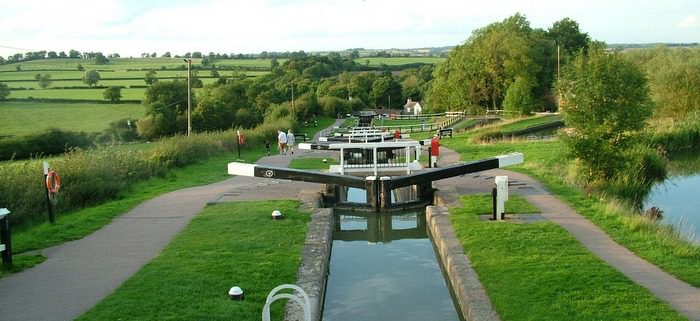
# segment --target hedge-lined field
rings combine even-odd
[[[28,102],[5,102],[0,105],[0,123],[4,124],[0,128],[0,135],[24,135],[41,131],[51,128],[57,128],[62,130],[78,132],[101,132],[107,128],[110,122],[120,119],[131,117],[135,119],[141,118],[145,112],[145,108],[139,104],[105,104],[83,103],[50,103]]]
[[[8,98],[23,99],[28,99],[32,98],[37,99],[61,99],[84,100],[105,100],[103,95],[105,88],[82,88],[78,89],[50,89],[22,90],[12,91]],[[143,99],[146,88],[122,88],[121,93],[121,100],[141,100]]]
[[[103,148],[90,151],[79,150],[70,152],[61,157],[52,158],[49,164],[61,174],[62,182],[58,212],[64,212],[96,204],[115,197],[123,190],[135,182],[155,176],[162,176],[174,167],[180,167],[200,161],[212,156],[234,151],[236,139],[236,131],[230,131],[196,134],[191,137],[176,136],[159,141],[154,149],[137,149]],[[44,220],[46,209],[41,160],[0,162],[0,204],[12,211],[11,219],[16,227]],[[246,144],[243,149],[262,149],[264,137],[274,138],[279,128],[293,128],[290,119],[281,119],[271,123],[266,123],[253,130],[246,130]]]

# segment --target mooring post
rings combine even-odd
[[[494,187],[495,194],[494,200],[495,220],[501,220],[505,218],[505,203],[508,199],[508,176],[495,176],[495,189]]]
[[[379,208],[379,204],[377,180],[376,176],[367,176],[365,182],[366,189],[367,201],[373,211],[377,211]]]
[[[2,263],[9,268],[12,264],[12,258],[11,235],[11,229],[8,215],[10,212],[5,208],[0,208],[0,250],[2,258]]]
[[[390,182],[391,178],[389,175],[380,177],[379,191],[380,207],[381,211],[388,211],[391,206],[391,187]]]

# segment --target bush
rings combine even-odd
[[[685,120],[677,122],[675,121],[658,125],[650,140],[652,145],[661,147],[668,153],[674,153],[690,151],[700,149],[700,112],[688,114]]]
[[[112,148],[100,148],[90,151],[79,149],[72,149],[62,157],[50,160],[51,167],[57,171],[63,180],[57,210],[61,213],[102,202],[117,197],[119,193],[135,182],[155,176],[164,176],[171,168],[183,166],[204,160],[211,156],[232,151],[237,147],[236,129],[225,131],[197,134],[190,137],[178,136],[162,139],[151,152],[127,150]],[[11,220],[14,226],[21,228],[46,219],[46,199],[41,160],[10,161],[0,165],[0,204],[12,210]],[[289,116],[259,125],[256,129],[241,129],[246,138],[246,144],[241,148],[250,149],[263,146],[265,140],[276,141],[277,130],[293,128],[294,123]],[[114,128],[121,128],[124,119],[113,123]],[[0,142],[4,142],[12,139],[4,139]]]
[[[624,154],[623,158],[627,161],[624,167],[604,185],[605,191],[609,194],[628,202],[640,211],[644,201],[655,183],[663,181],[667,178],[667,160],[662,156],[660,152],[646,145],[638,144],[627,150]]]
[[[137,120],[133,120],[129,118],[124,118],[111,122],[108,127],[101,135],[97,137],[97,142],[103,144],[111,144],[119,142],[130,142],[138,140],[137,124]]]
[[[46,132],[0,140],[0,160],[19,159],[25,159],[33,156],[42,155],[51,155],[60,154],[72,148],[87,148],[93,146],[93,139],[89,134],[64,131],[53,128]]]

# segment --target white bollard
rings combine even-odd
[[[496,192],[496,220],[502,220],[504,216],[505,210],[505,203],[508,199],[508,176],[495,176]]]

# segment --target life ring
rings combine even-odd
[[[46,187],[49,193],[53,194],[58,193],[58,192],[60,188],[60,184],[61,182],[60,177],[55,171],[51,170],[52,171],[49,171],[46,177]]]

